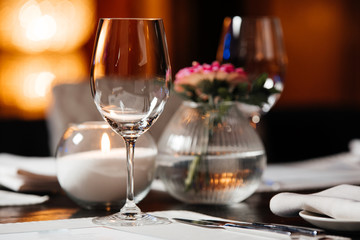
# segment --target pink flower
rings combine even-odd
[[[190,67],[183,68],[175,74],[174,90],[186,97],[195,101],[206,102],[210,99],[218,101],[222,100],[222,96],[224,96],[226,100],[233,99],[237,99],[239,96],[234,92],[239,92],[235,89],[239,89],[239,83],[246,83],[246,86],[250,86],[246,72],[241,68],[235,68],[231,63],[221,64],[219,62],[215,61],[210,64],[199,64],[198,62],[194,61]],[[223,92],[225,88],[228,93]],[[218,89],[220,85],[222,89]],[[220,82],[224,81],[224,83]]]
[[[181,85],[186,84],[197,86],[196,85],[203,80],[213,81],[214,79],[227,81],[236,84],[240,82],[246,82],[248,81],[246,73],[244,72],[242,68],[236,68],[231,64],[228,63],[220,65],[218,61],[214,61],[211,65],[206,63],[201,65],[197,62],[193,62],[191,67],[184,68],[179,71],[175,76],[175,80],[174,82],[175,86],[181,84]]]
[[[272,78],[266,71],[260,74],[252,73],[251,76],[251,82],[248,75],[243,68],[237,68],[233,65],[229,63],[221,64],[219,62],[215,61],[210,64],[205,63],[201,64],[194,61],[190,67],[183,68],[175,74],[174,87],[175,91],[187,100],[202,103],[207,103],[210,105],[216,105],[222,102],[236,101],[251,105],[254,105],[262,108],[268,102],[269,96],[280,93],[282,92],[272,87],[264,86],[268,78]]]

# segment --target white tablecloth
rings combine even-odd
[[[218,239],[235,240],[243,239],[250,240],[280,240],[291,239],[286,235],[270,232],[254,230],[235,228],[222,229],[206,228],[175,222],[164,225],[156,225],[133,227],[121,227],[115,229],[100,227],[92,223],[91,218],[81,218],[79,219],[73,219],[35,222],[19,223],[0,224],[0,239],[14,240],[23,239],[31,240],[34,239],[64,239],[71,240],[76,239],[99,240],[105,239],[107,240],[130,239],[135,240],[139,239],[150,240],[154,239],[179,240],[189,239],[204,240],[220,240]],[[157,216],[172,218],[203,219],[218,219],[216,218],[195,212],[185,211],[163,211],[150,213]]]

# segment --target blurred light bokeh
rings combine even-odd
[[[1,53],[0,58],[1,62],[0,69],[0,117],[27,119],[39,119],[44,118],[45,112],[51,101],[51,89],[56,84],[82,81],[88,74],[88,60],[82,48],[92,35],[96,24],[95,15],[96,2],[91,0],[3,0],[0,3],[0,43]]]
[[[50,51],[60,52],[76,50],[84,44],[88,40],[92,33],[95,20],[95,2],[91,0],[2,0],[0,3],[0,36],[1,38],[0,47],[6,50],[10,50],[14,49],[19,51],[31,53],[37,52]]]
[[[51,102],[52,98],[51,91],[56,84],[65,83],[74,83],[83,80],[88,74],[88,62],[84,60],[86,59],[81,51],[76,51],[62,54],[57,54],[51,53],[32,55],[26,55],[17,53],[13,54],[8,53],[0,55],[0,94],[1,114],[9,117],[13,117],[23,119],[39,119],[44,118],[44,113]]]

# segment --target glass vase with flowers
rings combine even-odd
[[[260,106],[265,103],[270,96],[281,92],[274,87],[264,87],[267,80],[267,73],[259,74],[254,81],[249,81],[248,75],[243,68],[235,68],[231,63],[221,64],[215,61],[211,64],[201,64],[194,62],[191,67],[182,69],[177,73],[173,90],[185,99],[168,124],[159,140],[158,173],[168,192],[176,198],[187,203],[206,204],[229,204],[239,202],[250,196],[260,184],[262,175],[266,165],[266,156],[263,144],[255,129],[241,110],[238,103],[244,103],[250,106]]]

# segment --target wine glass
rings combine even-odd
[[[122,137],[126,143],[127,159],[127,198],[125,204],[118,213],[109,216],[93,218],[93,222],[97,224],[115,226],[134,226],[169,223],[169,220],[142,213],[134,201],[134,154],[136,140],[153,125],[162,112],[169,95],[169,86],[171,78],[171,70],[163,23],[162,19],[132,18],[103,18],[99,20],[94,49],[91,70],[91,92],[98,110],[114,131]]]
[[[239,104],[239,106],[250,118],[255,124],[259,122],[261,116],[269,111],[278,100],[283,89],[284,79],[287,63],[287,58],[283,41],[282,27],[279,19],[275,17],[244,17],[236,16],[234,17],[226,17],[223,22],[223,27],[217,53],[217,60],[222,63],[231,63],[238,67],[242,67],[246,73],[249,81],[253,84],[262,76],[266,76],[261,83],[261,87],[256,94],[259,94],[258,98],[265,103],[261,105]],[[271,95],[267,94],[261,95],[266,91]],[[268,99],[261,99],[264,95]]]

